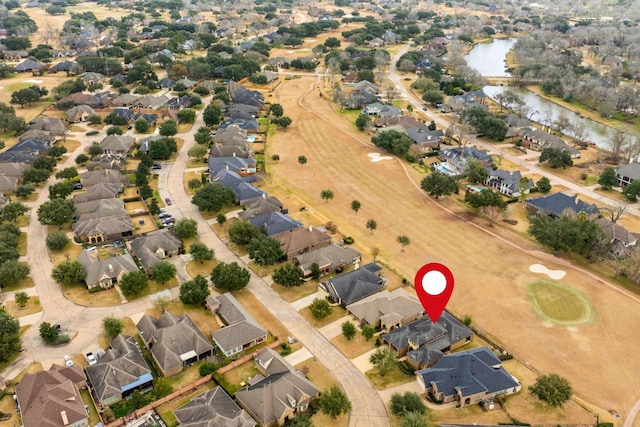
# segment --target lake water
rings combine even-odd
[[[496,95],[508,89],[519,95],[534,112],[532,120],[542,125],[551,124],[561,117],[567,117],[572,124],[581,123],[585,128],[586,139],[605,149],[609,149],[609,142],[615,133],[614,129],[587,118],[582,118],[575,112],[538,96],[531,91],[517,87],[487,86],[482,89],[490,97],[494,100]],[[465,57],[468,66],[477,70],[484,76],[507,76],[505,58],[517,39],[496,39],[488,43],[477,44]],[[571,136],[571,132],[566,131],[567,135]]]

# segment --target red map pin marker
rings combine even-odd
[[[417,272],[414,280],[414,284],[417,295],[422,305],[432,322],[436,323],[446,306],[452,294],[454,286],[454,278],[452,272],[444,265],[437,263],[429,263],[422,266]]]

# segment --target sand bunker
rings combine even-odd
[[[369,153],[368,156],[370,157],[370,161],[375,163],[378,162],[385,160],[392,160],[393,158],[394,157],[387,156],[383,156],[378,153]]]
[[[554,280],[559,280],[563,278],[567,273],[563,270],[551,270],[547,268],[541,264],[534,264],[529,267],[530,272],[545,274],[550,278]]]
[[[43,82],[43,80],[31,79],[26,79],[28,80],[23,80],[23,83],[29,83],[38,84],[42,84]]]

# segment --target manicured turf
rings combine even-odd
[[[540,316],[552,322],[563,325],[573,325],[585,323],[591,320],[593,313],[592,307],[587,299],[581,294],[570,288],[551,281],[536,281],[528,285],[529,294],[536,310]]]

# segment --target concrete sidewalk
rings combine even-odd
[[[350,316],[345,316],[323,327],[318,329],[318,330],[323,336],[329,340],[339,335],[343,332],[341,327],[344,322],[348,320],[352,320]]]
[[[313,357],[312,353],[305,347],[303,346],[301,349],[290,354],[284,358],[291,366],[295,366]]]
[[[304,308],[309,306],[313,301],[314,299],[318,298],[323,299],[325,295],[323,292],[318,291],[315,293],[307,296],[297,300],[291,303],[291,306],[297,311],[299,311]]]

